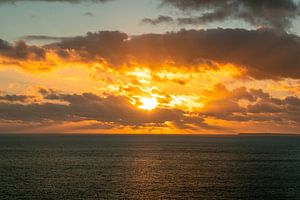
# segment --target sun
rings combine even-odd
[[[155,98],[147,98],[143,97],[141,98],[140,99],[140,100],[142,104],[142,105],[139,106],[139,108],[146,110],[150,110],[148,111],[155,109],[158,105],[157,99]]]

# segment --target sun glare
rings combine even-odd
[[[150,110],[148,111],[155,109],[157,107],[158,103],[156,98],[144,98],[144,97],[140,99],[141,103],[143,104],[138,107],[145,110]]]

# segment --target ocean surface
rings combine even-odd
[[[0,199],[26,199],[30,200],[41,199],[177,199],[244,199],[266,200],[279,199],[300,199],[300,137],[292,136],[198,136],[186,135],[38,135],[0,135]]]

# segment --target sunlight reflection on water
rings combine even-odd
[[[2,135],[0,139],[0,189],[1,199],[123,199],[260,199],[300,199],[300,137],[234,137],[174,136],[144,135],[140,136],[120,135],[116,136],[100,135],[77,136],[53,135],[42,136],[18,135],[12,136]]]

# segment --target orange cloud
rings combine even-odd
[[[89,33],[85,36],[65,39],[59,42],[39,47],[20,42],[10,44],[4,41],[0,41],[0,62],[3,81],[7,87],[0,85],[0,120],[13,130],[12,124],[16,122],[17,128],[26,127],[30,130],[42,130],[41,126],[45,125],[48,129],[57,130],[91,131],[96,132],[101,130],[109,132],[123,131],[134,132],[142,131],[169,132],[175,131],[194,132],[214,132],[246,130],[244,126],[265,127],[273,123],[286,124],[287,130],[296,130],[299,126],[299,98],[294,84],[289,87],[288,81],[298,79],[298,54],[300,50],[297,36],[271,30],[212,29],[183,31],[161,34],[147,34],[130,37],[124,33],[107,31],[96,33]],[[273,83],[280,79],[282,84],[279,92],[261,83],[261,78],[266,83]],[[38,85],[44,85],[36,91],[26,93],[28,87],[35,91]],[[274,44],[284,44],[281,48],[274,48]],[[257,84],[255,88],[250,87],[249,82]],[[18,82],[20,86],[18,90],[14,89]],[[238,86],[237,82],[246,86]],[[32,126],[25,126],[27,122]],[[13,84],[14,88],[8,86]]]

